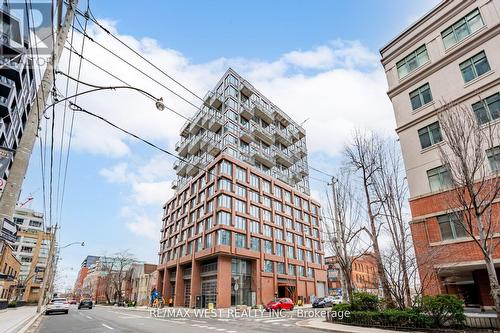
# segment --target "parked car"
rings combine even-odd
[[[45,313],[47,315],[51,313],[60,312],[64,312],[62,313],[68,314],[69,310],[69,303],[66,298],[53,298],[48,304],[46,308]]]
[[[92,309],[93,305],[93,303],[91,299],[82,299],[79,304],[78,306],[78,310],[79,309],[85,308]]]
[[[315,299],[311,306],[314,308],[322,308],[331,307],[334,305],[342,303],[342,297],[340,296],[325,296],[327,297],[322,297]]]
[[[74,299],[73,299],[68,302],[72,305],[76,305],[77,303],[78,302]]]
[[[265,308],[266,311],[290,310],[290,311],[294,309],[294,304],[292,300],[288,298],[279,298],[268,303]]]

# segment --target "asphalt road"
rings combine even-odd
[[[236,318],[232,316],[224,315],[213,318],[209,315],[196,316],[192,313],[186,318],[180,310],[176,315],[170,314],[166,316],[152,317],[149,311],[141,311],[127,310],[122,308],[97,306],[90,310],[86,309],[79,310],[72,305],[68,314],[58,314],[44,315],[38,333],[55,333],[80,332],[103,333],[134,332],[166,332],[173,331],[180,333],[200,332],[202,330],[209,330],[215,332],[233,333],[256,332],[317,333],[317,330],[309,329],[297,326],[296,322],[306,319],[299,318],[297,310],[287,313],[281,317],[270,317],[266,314],[252,318]]]

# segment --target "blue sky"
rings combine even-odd
[[[330,172],[334,171],[343,145],[353,128],[364,127],[391,134],[393,130],[392,108],[385,94],[386,86],[384,74],[379,63],[378,49],[422,14],[431,9],[437,1],[299,1],[291,0],[261,1],[160,1],[144,0],[139,3],[130,1],[90,1],[93,14],[119,36],[200,95],[211,89],[228,66],[233,67],[284,110],[299,122],[309,118],[306,124],[311,165]],[[68,247],[60,256],[60,286],[72,286],[81,261],[88,254],[97,255],[110,254],[122,249],[129,249],[138,259],[156,263],[162,201],[166,201],[171,193],[169,184],[173,178],[172,159],[121,134],[94,119],[77,115],[61,220],[60,241],[62,245],[75,241],[86,241],[86,247]],[[96,93],[79,99],[78,104],[172,151],[183,119],[171,113],[158,113],[150,103],[133,92]],[[189,117],[195,110],[88,42],[84,54],[135,85],[165,98],[167,104]],[[34,194],[33,209],[44,210],[38,145],[32,157],[21,198]],[[91,26],[90,34],[186,97],[192,98],[167,79],[115,44],[99,29]],[[117,82],[90,66],[83,65],[82,81],[110,85]],[[311,179],[312,194],[319,200],[323,199],[324,183]],[[60,133],[63,108],[58,107],[56,133]],[[60,69],[67,69],[68,54],[62,57]],[[58,80],[58,89],[64,91],[65,79]],[[81,39],[76,35],[74,45],[80,47]],[[70,72],[76,77],[76,68],[74,62]],[[326,179],[322,175],[313,173],[312,177]],[[85,8],[86,2],[81,0],[80,7]],[[70,92],[75,87],[70,82]]]

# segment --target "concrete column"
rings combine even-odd
[[[196,297],[197,295],[201,295],[201,279],[200,275],[201,271],[201,263],[193,259],[192,262],[191,286],[191,294],[190,307],[195,307],[196,303]]]
[[[225,256],[218,256],[217,281],[217,308],[227,308],[231,306],[231,257]]]
[[[174,302],[174,306],[184,306],[184,282],[183,275],[184,275],[182,267],[179,265],[177,265],[176,275],[175,292]]]

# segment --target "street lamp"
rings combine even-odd
[[[58,247],[59,249],[60,250],[68,247],[72,245],[79,244],[83,247],[84,245],[85,247],[85,242],[83,241],[81,242],[76,242],[70,243],[64,246],[60,246]]]

